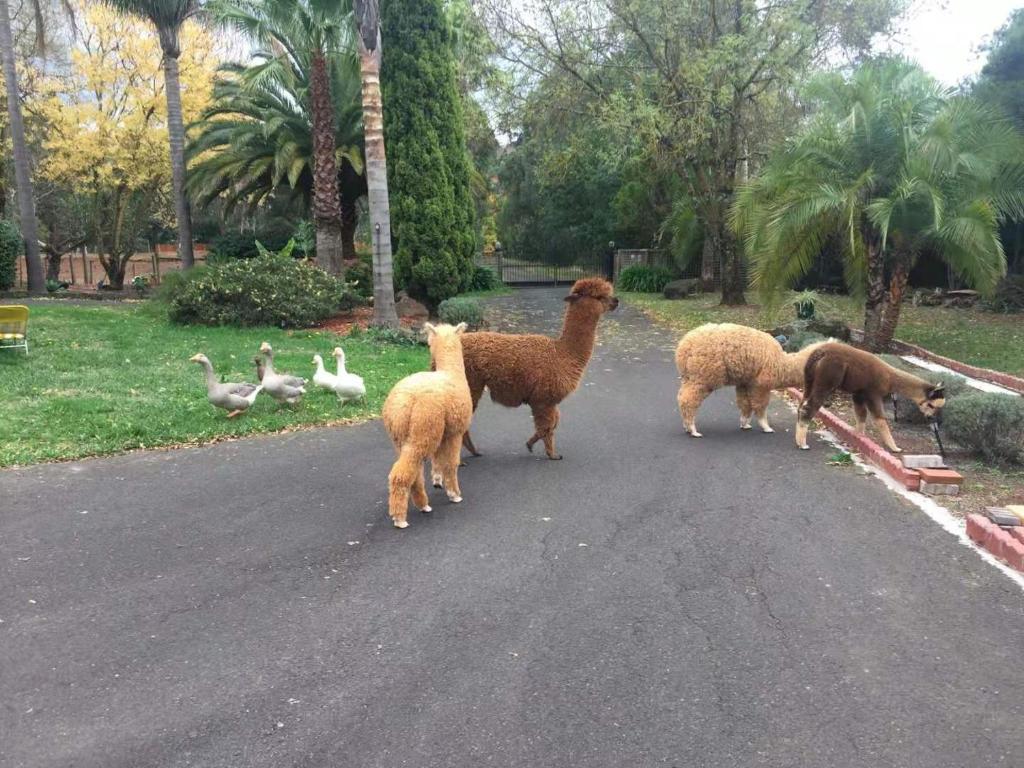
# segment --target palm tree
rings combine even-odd
[[[33,188],[30,172],[30,158],[25,136],[18,84],[13,37],[7,0],[0,0],[0,55],[5,83],[14,161],[21,233],[24,241],[29,293],[44,294],[46,290],[43,268],[40,254]]]
[[[732,225],[743,238],[753,266],[754,283],[767,295],[807,274],[827,239],[840,235],[843,244],[846,281],[852,292],[865,296],[865,345],[876,352],[886,348],[893,337],[911,270],[922,252],[934,252],[979,290],[990,290],[1006,270],[997,224],[1005,217],[1024,211],[1020,139],[1007,122],[970,99],[947,92],[915,65],[895,59],[863,65],[849,79],[835,74],[817,82],[810,93],[821,109],[803,131],[771,159],[759,176],[739,190],[732,212]]]
[[[275,55],[266,49],[254,52],[253,65],[225,64],[214,86],[213,101],[193,127],[187,154],[190,165],[188,188],[202,207],[217,199],[224,201],[226,214],[242,203],[251,211],[276,192],[299,198],[308,210],[314,192],[312,121],[310,117],[308,62],[304,60],[268,69],[264,66]],[[343,259],[355,258],[354,238],[357,221],[357,200],[366,194],[366,182],[363,174],[361,104],[355,54],[334,57],[330,71],[334,108],[335,141],[342,237]],[[293,42],[289,49],[302,50]]]
[[[181,52],[179,40],[180,32],[185,22],[199,13],[200,0],[105,0],[113,7],[126,13],[146,19],[156,28],[162,50],[167,106],[168,128],[173,190],[178,230],[178,254],[183,268],[190,268],[194,263],[191,216],[189,204],[185,191],[184,130],[182,112],[178,60]]]
[[[369,212],[372,230],[374,287],[374,324],[383,327],[398,327],[394,298],[390,213],[380,80],[381,49],[380,21],[378,0],[353,0],[357,29],[357,40],[361,74]]]
[[[211,8],[215,17],[222,23],[230,25],[273,53],[262,62],[260,77],[286,77],[284,70],[308,72],[308,102],[312,127],[313,169],[313,216],[316,229],[317,260],[328,271],[340,275],[344,268],[334,118],[330,73],[335,59],[348,53],[351,47],[351,26],[340,0],[219,0]]]

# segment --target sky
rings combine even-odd
[[[1023,0],[916,0],[899,26],[900,30],[890,47],[917,61],[934,76],[947,85],[954,86],[964,79],[976,75],[984,63],[984,55],[977,50],[997,28],[1003,25],[1013,10],[1024,5]]]

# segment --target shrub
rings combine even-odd
[[[945,396],[948,402],[965,394],[978,391],[968,385],[966,379],[958,374],[947,372],[935,372],[920,368],[895,355],[885,354],[880,358],[893,367],[937,384],[943,384],[945,389]],[[897,395],[896,404],[896,414],[899,421],[916,424],[926,424],[928,420],[924,415],[913,400],[901,395]]]
[[[1013,313],[1024,312],[1024,275],[1006,275],[999,283],[993,295],[984,302],[985,307],[993,311],[1007,313]]]
[[[350,309],[362,301],[344,282],[303,261],[291,258],[292,243],[279,253],[265,252],[253,259],[236,260],[192,270],[163,284],[161,294],[169,304],[169,316],[172,321],[183,324],[297,327],[309,327],[341,310]]]
[[[271,251],[279,251],[285,248],[292,238],[293,228],[282,223],[278,223],[261,229],[256,232],[245,232],[231,231],[214,238],[210,245],[210,262],[256,258],[259,254],[257,241]]]
[[[483,311],[478,301],[471,298],[458,297],[445,300],[438,306],[438,317],[443,322],[454,326],[464,321],[471,330],[483,326]]]
[[[488,291],[497,289],[502,285],[501,281],[493,270],[485,267],[475,266],[470,280],[469,291]]]
[[[371,258],[367,255],[366,257],[360,257],[359,261],[347,267],[345,275],[345,281],[352,285],[354,291],[359,295],[365,298],[370,298],[373,294],[373,271]]]
[[[0,221],[0,290],[5,290],[13,287],[16,279],[16,262],[21,250],[22,242],[19,232],[15,226],[8,222]]]
[[[788,336],[784,348],[786,352],[796,352],[813,343],[824,341],[827,338],[816,332],[805,330],[799,330]]]
[[[619,289],[625,291],[651,293],[659,293],[663,291],[666,284],[672,280],[672,274],[668,269],[661,267],[653,267],[641,265],[634,265],[625,268],[620,272],[617,283]]]
[[[1010,395],[978,392],[959,396],[948,403],[944,410],[943,423],[950,437],[958,444],[980,455],[990,462],[1017,464],[1024,464],[1024,398]]]

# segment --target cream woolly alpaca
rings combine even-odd
[[[467,324],[433,326],[427,322],[424,327],[427,332],[434,371],[415,373],[399,381],[390,392],[383,408],[383,422],[395,446],[398,457],[389,474],[389,513],[396,528],[405,528],[410,490],[413,503],[423,512],[431,511],[424,483],[423,462],[429,457],[440,475],[450,501],[457,503],[463,501],[457,475],[463,436],[469,428],[473,407],[464,367],[461,338]]]
[[[696,429],[695,417],[700,404],[713,391],[724,386],[735,386],[741,429],[750,429],[751,414],[756,414],[760,426],[764,432],[773,432],[766,414],[772,389],[802,385],[804,365],[811,352],[823,342],[811,345],[796,353],[786,354],[776,339],[767,333],[745,326],[726,323],[703,325],[687,333],[679,343],[676,352],[676,362],[682,381],[678,396],[678,403],[684,426],[692,437],[703,437]]]

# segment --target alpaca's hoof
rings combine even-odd
[[[461,503],[463,500],[463,496],[450,494],[448,496],[450,503]]]
[[[432,512],[432,508],[430,505],[426,505],[419,511],[424,514],[430,513]]]
[[[702,438],[703,436],[702,434],[694,430],[689,432],[689,435],[694,438]]]
[[[528,441],[526,444],[528,451],[532,453],[533,451],[533,443]]]
[[[548,454],[548,459],[553,460],[559,461],[563,459],[563,456],[559,454]]]
[[[801,445],[797,447],[801,449],[802,450],[809,450],[809,446],[807,445]]]
[[[742,431],[743,430],[749,430],[753,427],[749,424],[741,423],[740,427]]]
[[[404,529],[408,527],[409,523],[404,520],[398,521],[400,520],[394,520],[393,523],[396,528],[400,529]]]
[[[895,447],[893,447],[889,449],[891,453],[896,453],[894,454],[902,453],[903,449],[893,446]]]
[[[769,426],[765,426],[767,427],[762,427],[762,431],[765,433],[774,433],[775,431],[774,429]]]
[[[432,483],[434,488],[443,488],[443,477],[439,474],[434,474],[432,477]]]

